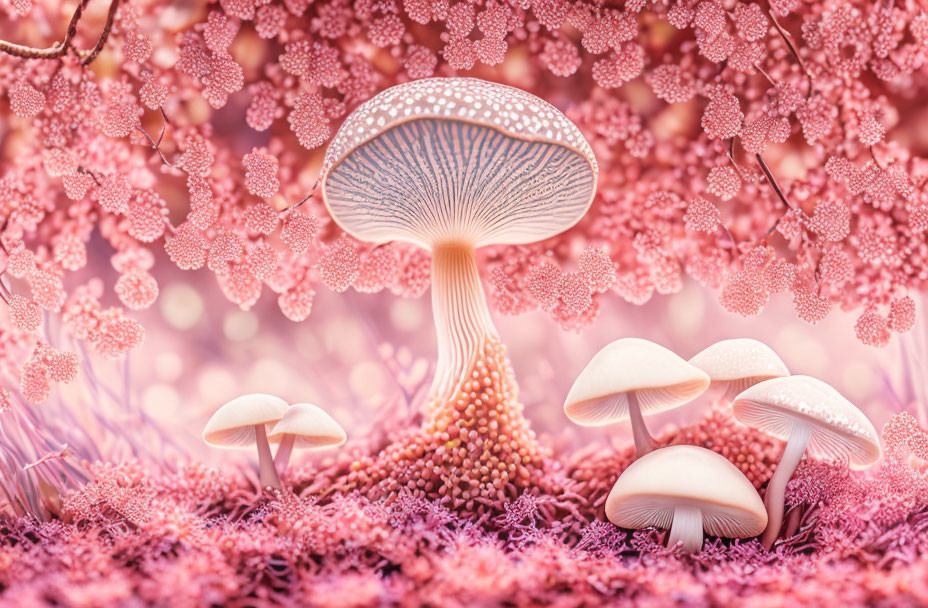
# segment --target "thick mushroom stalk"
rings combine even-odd
[[[432,303],[438,341],[438,354],[437,367],[432,388],[432,397],[437,401],[447,400],[455,389],[470,373],[477,359],[483,353],[488,337],[496,338],[496,332],[491,320],[480,280],[473,247],[463,243],[450,243],[434,247],[432,255]]]
[[[807,423],[796,420],[789,436],[784,453],[767,487],[764,502],[768,515],[768,525],[762,536],[762,544],[769,550],[777,539],[783,522],[785,491],[788,483],[803,457],[811,436],[811,426]]]
[[[282,484],[275,466],[274,458],[272,456],[264,424],[257,424],[255,427],[255,438],[258,451],[259,463],[259,479],[262,487],[269,486],[279,490],[283,488]]]
[[[668,548],[672,548],[679,543],[684,553],[690,554],[698,552],[702,548],[704,531],[703,526],[703,518],[701,509],[697,506],[684,504],[674,510],[673,519],[667,543]]]

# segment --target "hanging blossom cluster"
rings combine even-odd
[[[484,252],[487,285],[497,308],[508,315],[541,308],[566,329],[580,330],[596,320],[601,295],[613,292],[636,304],[680,289],[686,275],[719,292],[722,306],[741,315],[757,315],[774,294],[792,298],[798,317],[815,324],[835,306],[859,311],[854,330],[863,342],[879,346],[914,324],[915,306],[909,292],[925,288],[928,218],[926,143],[916,136],[896,137],[925,96],[928,18],[914,0],[892,2],[783,0],[759,4],[726,0],[629,1],[612,6],[583,1],[317,0],[233,0],[185,5],[144,0],[88,0],[68,20],[54,1],[7,0],[1,4],[10,40],[0,41],[0,93],[4,118],[0,195],[3,295],[10,313],[5,340],[35,346],[45,313],[60,313],[71,336],[103,356],[116,357],[141,343],[145,331],[130,313],[151,307],[159,295],[153,264],[211,272],[229,300],[246,310],[267,293],[293,322],[309,316],[317,289],[420,296],[428,287],[428,254],[405,244],[364,245],[343,234],[330,219],[314,186],[321,153],[347,112],[390,84],[432,76],[473,75],[518,85],[565,109],[591,142],[601,166],[598,196],[586,218],[572,230],[537,246],[492,248]],[[88,250],[109,246],[115,278],[87,280]],[[41,397],[26,369],[29,347],[19,350],[24,392]]]

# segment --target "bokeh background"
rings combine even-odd
[[[131,355],[132,390],[147,415],[175,433],[175,438],[190,452],[212,463],[250,457],[250,453],[217,452],[200,444],[198,436],[207,418],[225,401],[246,392],[269,392],[292,402],[309,401],[329,410],[355,438],[369,433],[382,408],[405,399],[390,361],[397,361],[427,385],[436,351],[429,294],[419,299],[404,299],[387,294],[317,292],[313,314],[301,324],[284,319],[270,297],[246,312],[228,304],[209,276],[171,272],[157,277],[163,288],[157,305],[140,318],[149,329],[145,344]],[[593,442],[630,442],[628,431],[622,423],[601,429],[574,427],[562,413],[562,402],[574,379],[600,347],[622,337],[640,337],[660,343],[686,358],[721,339],[748,337],[763,341],[776,350],[794,374],[812,375],[830,383],[867,413],[878,427],[899,411],[908,410],[925,423],[925,412],[919,405],[917,379],[907,377],[906,365],[925,370],[919,358],[924,351],[924,319],[920,318],[913,331],[881,349],[865,346],[847,329],[854,316],[837,310],[814,327],[796,318],[789,297],[776,297],[760,315],[747,319],[722,310],[714,293],[689,280],[680,293],[655,297],[644,306],[631,305],[612,293],[602,298],[602,314],[590,328],[580,334],[562,331],[543,311],[508,317],[493,312],[497,327],[508,348],[520,387],[520,394],[533,428],[557,448],[566,450]],[[690,405],[648,419],[652,430],[694,422],[713,403],[713,395],[708,393]]]

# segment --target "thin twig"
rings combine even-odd
[[[163,134],[164,129],[162,129],[162,133],[157,142],[139,125],[134,128],[145,137],[153,149],[155,149],[159,154],[164,164],[172,168],[176,168],[176,166],[169,162],[160,148],[161,137]]]
[[[772,173],[760,154],[754,154],[759,163],[768,181],[780,200],[788,210],[796,210],[788,201],[778,184]]]
[[[813,90],[813,79],[811,73],[807,70],[804,62],[792,41],[792,36],[778,21],[772,11],[768,9],[768,14],[778,32],[786,45],[788,49],[798,62],[801,72],[807,77],[809,84],[809,89],[806,97],[811,97]]]
[[[25,59],[58,59],[64,56],[72,48],[72,41],[77,33],[77,27],[90,0],[80,0],[70,20],[64,39],[45,49],[41,49],[17,44],[6,41],[0,40],[0,52]],[[102,49],[111,31],[120,0],[111,0],[106,22],[97,43],[85,56],[75,49],[75,53],[82,58],[82,65],[89,65],[97,56]]]
[[[78,166],[76,170],[78,173],[87,174],[91,176],[98,187],[102,184],[96,174],[92,171],[87,169],[82,166]]]
[[[301,200],[294,204],[289,206],[281,211],[279,215],[283,216],[294,210],[302,205],[306,202],[312,197],[320,183],[321,178],[317,178],[309,193]]]
[[[768,81],[771,85],[776,86],[778,83],[762,68],[761,68],[759,63],[755,63],[754,66]]]
[[[111,32],[117,10],[119,6],[120,0],[111,0],[105,24],[98,41],[83,60],[82,65],[86,66],[93,62],[102,50]]]
[[[729,139],[728,149],[726,154],[732,165],[736,171],[743,182],[747,182],[752,181],[747,179],[741,168],[737,162],[734,158],[734,145],[735,141],[734,137]]]
[[[81,0],[74,12],[71,19],[63,41],[57,43],[45,49],[39,49],[16,44],[5,41],[0,41],[0,51],[10,55],[27,59],[55,59],[59,58],[65,54],[69,48],[71,41],[76,34],[78,24],[87,5],[90,0]]]
[[[802,211],[793,207],[785,196],[768,166],[760,154],[755,154],[757,160],[760,165],[763,172],[774,191],[777,195],[779,199],[789,211],[794,211],[801,214]],[[762,240],[767,241],[777,228],[782,220],[784,216],[780,216],[768,230]]]

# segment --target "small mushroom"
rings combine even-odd
[[[294,448],[315,449],[342,445],[347,439],[344,429],[327,413],[316,405],[305,403],[299,403],[291,406],[280,420],[268,434],[268,441],[280,443],[273,462],[278,471],[283,472],[287,470],[291,453]]]
[[[710,388],[723,391],[722,399],[729,402],[740,393],[753,385],[766,380],[790,375],[787,366],[772,349],[763,343],[752,339],[729,339],[713,344],[691,358],[689,362],[708,374],[711,381]]]
[[[642,339],[626,338],[611,343],[598,352],[578,376],[570,390],[564,405],[565,413],[571,421],[583,426],[601,426],[630,419],[638,459],[658,446],[644,425],[643,416],[672,409],[689,402],[706,390],[710,382],[708,375],[664,347]]]
[[[768,380],[755,385],[738,395],[732,405],[734,416],[747,426],[758,429],[787,442],[783,455],[767,487],[765,500],[770,522],[762,537],[763,545],[769,550],[777,539],[783,519],[785,489],[804,453],[828,459],[847,462],[852,469],[864,469],[878,460],[881,454],[879,439],[874,426],[862,412],[828,384],[811,377],[799,375]]]
[[[289,407],[286,401],[275,396],[264,394],[248,394],[232,400],[216,411],[207,423],[202,435],[203,441],[213,447],[229,449],[242,449],[253,445],[257,446],[259,462],[259,477],[262,487],[271,486],[277,489],[283,488],[274,465],[267,437],[266,426],[277,423],[285,414]]]
[[[756,536],[763,531],[767,523],[767,515],[758,493],[741,471],[724,457],[710,450],[698,446],[676,445],[655,450],[632,463],[617,480],[606,501],[605,512],[611,522],[623,528],[637,529],[653,526],[670,530],[667,547],[681,543],[684,553],[696,553],[702,548],[704,534],[729,538],[744,538]]]

